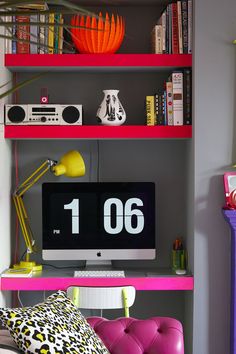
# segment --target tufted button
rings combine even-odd
[[[129,333],[129,330],[126,328],[124,331],[125,333]]]
[[[159,333],[163,333],[162,329],[158,328],[157,331]]]

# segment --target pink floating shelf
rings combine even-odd
[[[181,138],[184,139],[192,138],[192,126],[124,126],[119,126],[115,127],[107,126],[30,126],[10,125],[5,127],[4,135],[6,139],[79,139],[151,139],[160,139],[164,138],[177,139]]]
[[[112,67],[114,71],[116,68],[126,68],[133,69],[142,67],[152,71],[156,67],[192,67],[192,54],[61,54],[63,55],[56,54],[52,55],[48,54],[5,54],[5,66],[14,71],[15,70],[21,71],[30,70],[61,70],[65,71],[66,69],[73,70],[81,70],[85,68],[107,68]]]
[[[31,290],[35,291],[44,290],[52,291],[61,289],[62,290],[66,290],[70,286],[74,285],[83,286],[118,286],[133,285],[138,290],[193,290],[194,284],[193,276],[184,276],[172,277],[165,276],[161,277],[121,278],[71,278],[51,277],[13,278],[1,278],[1,291],[26,290]]]

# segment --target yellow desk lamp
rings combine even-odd
[[[12,268],[19,269],[26,268],[34,271],[38,271],[42,270],[42,265],[38,265],[34,262],[30,260],[30,254],[37,251],[32,231],[30,225],[28,216],[23,201],[23,197],[26,192],[45,174],[50,170],[53,174],[57,176],[64,175],[68,177],[79,177],[85,175],[85,166],[84,161],[81,155],[78,151],[75,150],[67,152],[61,159],[59,164],[56,161],[49,159],[43,162],[15,191],[13,195],[14,204],[19,221],[21,229],[27,249],[26,254],[25,260],[20,262],[19,264],[15,264]]]

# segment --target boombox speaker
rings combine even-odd
[[[72,105],[46,104],[47,105],[40,104],[16,105],[11,105],[7,104],[5,107],[5,124],[8,125],[82,125],[82,105]]]

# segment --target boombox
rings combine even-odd
[[[21,105],[13,104],[15,105],[5,104],[5,124],[8,125],[82,125],[82,105],[77,105],[45,104],[31,104]]]

